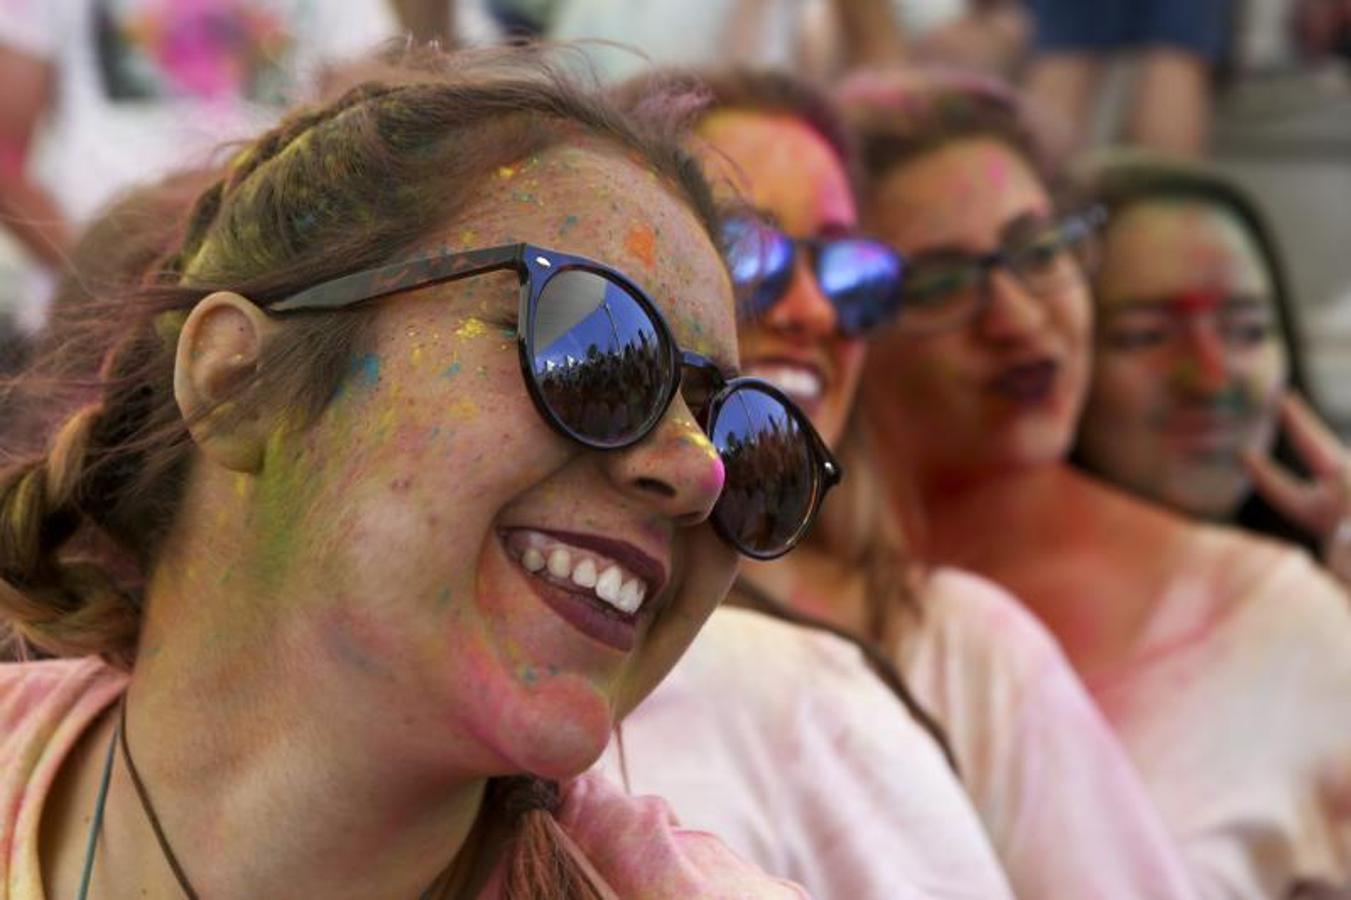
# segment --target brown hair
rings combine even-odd
[[[898,167],[958,141],[984,137],[999,141],[1023,158],[1054,194],[1064,190],[1064,161],[1052,151],[1047,135],[1050,125],[1025,103],[1011,87],[995,78],[937,69],[910,69],[859,73],[846,81],[837,92],[847,123],[858,144],[865,180],[874,183]]]
[[[448,56],[421,50],[324,106],[296,111],[242,150],[192,205],[181,226],[147,236],[153,252],[127,254],[124,271],[85,282],[87,296],[55,317],[53,347],[80,349],[77,359],[59,349],[11,385],[19,394],[42,399],[62,387],[83,404],[55,428],[45,451],[10,460],[0,471],[0,614],[16,638],[56,655],[100,654],[117,666],[132,667],[143,609],[139,583],[154,566],[158,549],[174,524],[189,464],[189,439],[171,389],[177,333],[192,306],[216,289],[241,292],[263,308],[312,284],[376,265],[407,252],[452,221],[475,199],[475,189],[493,169],[587,135],[648,161],[716,236],[715,210],[696,163],[679,148],[678,122],[627,118],[595,90],[577,82],[538,52],[517,49]],[[318,416],[347,376],[372,314],[360,311],[292,319],[251,378],[230,398],[241,415],[267,402]],[[484,808],[508,813],[516,834],[507,897],[600,897],[568,851],[550,812],[558,793],[532,778],[500,784]],[[126,555],[123,579],[106,559],[71,555],[72,537],[93,530]],[[90,379],[87,353],[99,359],[98,375]]]

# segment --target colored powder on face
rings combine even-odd
[[[446,586],[441,589],[435,601],[438,609],[444,611],[450,604],[452,597],[452,592],[450,586]]]
[[[636,223],[629,230],[625,238],[625,249],[639,259],[645,269],[652,269],[655,265],[655,234],[651,226],[645,223]]]
[[[256,523],[254,531],[258,541],[259,573],[260,586],[266,589],[277,586],[295,557],[303,539],[304,531],[300,523],[302,515],[316,489],[313,469],[298,459],[293,446],[278,432],[269,437],[262,474],[258,475],[253,513]]]
[[[410,356],[410,361],[413,368],[420,368],[423,357],[422,347],[419,345],[414,347]]]
[[[354,382],[361,387],[372,388],[380,382],[381,361],[378,355],[372,353],[368,353],[355,358],[351,366],[351,375]]]
[[[497,173],[498,177],[504,180],[508,180],[515,176],[516,172],[515,167],[504,165],[498,168]]]
[[[569,214],[563,221],[558,230],[559,236],[565,236],[579,224],[579,218],[575,215]]]
[[[463,419],[474,417],[478,413],[479,409],[478,405],[470,398],[463,398],[453,403],[447,408],[447,412],[452,418]]]
[[[441,373],[441,377],[451,379],[459,375],[462,369],[462,364],[458,361],[454,361]]]
[[[454,333],[457,338],[466,339],[472,339],[480,337],[486,334],[488,330],[484,322],[478,318],[470,317],[464,321]]]

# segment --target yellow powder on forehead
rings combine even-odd
[[[459,338],[466,339],[473,339],[485,335],[488,331],[487,327],[483,321],[475,317],[469,317],[455,330],[454,335]]]

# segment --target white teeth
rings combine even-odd
[[[571,580],[579,586],[589,588],[595,587],[597,583],[597,575],[595,563],[590,558],[584,558],[571,573]]]
[[[617,600],[616,605],[623,611],[631,614],[637,611],[642,601],[642,583],[637,579],[633,579],[624,583]]]
[[[628,615],[636,614],[642,606],[648,590],[648,583],[619,564],[593,555],[589,551],[562,544],[542,534],[532,534],[521,542],[519,561],[521,566],[530,573],[557,581],[563,586],[572,585],[592,592],[596,598]]]
[[[610,566],[600,575],[595,585],[594,590],[598,597],[608,603],[616,606],[622,586],[622,576],[617,566]]]
[[[811,398],[819,397],[823,388],[821,378],[815,371],[805,368],[786,366],[752,366],[748,368],[749,373],[769,381],[791,396]]]
[[[546,565],[546,561],[542,553],[534,547],[530,547],[525,550],[522,556],[522,564],[529,572],[538,572],[544,569]]]
[[[572,567],[571,562],[571,555],[568,551],[561,548],[555,548],[548,556],[548,570],[550,574],[558,578],[566,578],[570,575]]]

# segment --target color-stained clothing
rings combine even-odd
[[[45,900],[38,851],[40,816],[58,770],[85,730],[122,694],[128,677],[92,658],[19,664],[0,664],[0,900]],[[659,900],[761,898],[768,900],[802,900],[807,896],[798,886],[772,878],[737,857],[712,835],[680,827],[659,799],[630,797],[591,772],[564,788],[558,820],[595,870],[621,896]],[[499,898],[503,871],[499,866],[479,900]]]
[[[792,879],[820,900],[904,900],[909,897],[995,900],[1012,896],[968,799],[935,743],[869,668],[856,647],[825,632],[796,627],[746,609],[717,609],[675,669],[625,721],[599,767],[616,782],[626,779],[633,791],[663,795],[686,825],[716,833],[739,853],[773,874]]]
[[[1224,898],[1321,897],[1331,890],[1351,891],[1351,604],[1339,586],[1303,552],[1222,527],[1198,527],[1195,548],[1184,558],[1206,562],[1189,566],[1156,605],[1130,664],[1089,680],[1089,689],[1132,757],[1180,844],[1205,900]]]
[[[923,593],[920,623],[903,637],[897,661],[918,698],[947,728],[964,780],[1017,896],[1039,900],[1130,900],[1192,897],[1193,891],[1184,861],[1138,774],[1052,637],[1013,597],[987,580],[949,568],[933,572]]]

